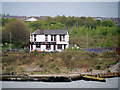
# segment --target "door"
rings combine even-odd
[[[64,45],[64,49],[66,49],[66,45]]]
[[[56,45],[54,45],[54,50],[56,50]]]

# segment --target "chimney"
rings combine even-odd
[[[43,29],[40,29],[40,34],[43,34]]]
[[[43,34],[43,30],[42,27],[41,29],[39,25],[40,34]]]

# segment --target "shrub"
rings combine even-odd
[[[110,69],[107,69],[107,73],[110,73],[111,72]]]
[[[106,60],[107,59],[103,59],[99,61],[99,64],[103,64]]]
[[[29,53],[29,49],[27,47],[25,50],[25,53]]]
[[[73,71],[75,69],[72,67],[70,67],[70,71]]]
[[[51,65],[51,69],[52,68],[56,67],[55,63],[52,63]]]
[[[74,47],[73,50],[78,50],[77,47]]]
[[[31,62],[30,61],[29,58],[25,58],[27,59],[24,59],[23,64],[27,64]]]
[[[98,70],[101,68],[99,64],[97,64],[96,67],[97,71]]]
[[[31,75],[33,75],[33,72],[31,72]]]
[[[72,50],[72,47],[68,47],[67,50]]]
[[[39,68],[43,67],[43,63],[40,63],[39,67],[41,67]]]
[[[6,68],[6,73],[11,74],[12,74],[12,73],[14,70],[15,69],[11,66],[10,66]]]
[[[91,66],[89,69],[89,70],[91,73],[93,69],[92,68]]]
[[[60,73],[60,70],[57,66],[56,69],[56,73]]]
[[[37,55],[38,54],[38,50],[34,50],[34,54]]]
[[[24,72],[26,70],[22,67],[19,68],[20,72]]]
[[[93,51],[91,51],[90,56],[93,57],[97,56],[97,54]]]
[[[116,55],[116,51],[109,51],[109,56],[111,57],[115,57]]]

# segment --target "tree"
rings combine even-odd
[[[47,16],[46,18],[45,16],[45,21],[49,22],[52,21],[53,18],[49,16]]]
[[[102,21],[102,26],[109,26],[110,27],[115,26],[114,22],[111,20],[106,20]]]
[[[91,66],[89,69],[89,70],[91,73],[91,75],[93,70]]]
[[[7,18],[2,18],[2,26],[3,26],[10,21],[9,20],[8,18]]]
[[[13,21],[12,21],[6,24],[2,34],[4,35],[2,35],[3,39],[2,37],[2,42],[4,43],[8,42],[9,44],[10,40],[10,32],[11,34],[11,38],[12,44],[13,44],[17,47],[20,45],[22,45],[26,43],[29,39],[29,31],[27,27],[24,23],[25,22],[23,22],[19,20],[15,20]]]
[[[108,36],[104,45],[105,47],[109,47],[113,45],[112,44],[111,36]]]
[[[97,64],[96,67],[97,71],[98,70],[101,68],[99,64]]]

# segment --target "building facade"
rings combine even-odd
[[[69,44],[69,39],[68,30],[47,30],[39,29],[37,30],[30,35],[30,44],[31,42],[30,47],[30,52],[34,52],[34,50],[36,50],[40,52],[44,52],[42,51],[48,52],[57,51],[61,51],[67,48],[68,48]]]

